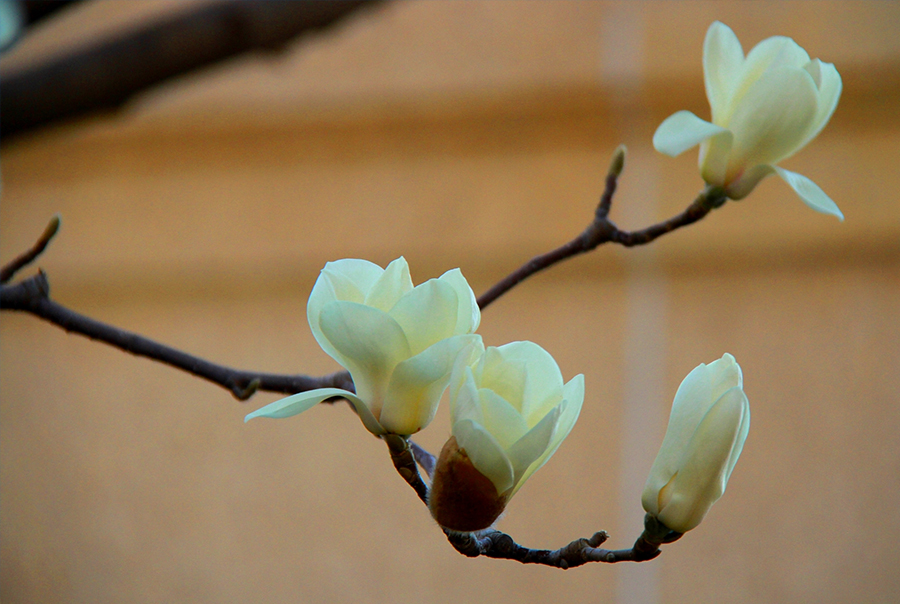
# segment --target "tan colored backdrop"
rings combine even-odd
[[[5,262],[30,245],[54,211],[63,213],[63,230],[41,260],[56,299],[83,313],[224,364],[275,372],[327,373],[338,368],[315,344],[305,321],[305,301],[318,271],[327,260],[360,256],[383,264],[403,253],[419,282],[459,265],[479,293],[526,259],[572,238],[590,220],[610,154],[620,142],[629,146],[629,159],[612,215],[621,226],[637,228],[680,211],[701,188],[694,152],[669,160],[648,144],[659,121],[682,107],[707,117],[700,61],[704,31],[715,18],[731,25],[747,49],[770,34],[791,35],[813,55],[835,64],[844,78],[844,95],[832,122],[810,147],[784,165],[815,180],[843,208],[846,222],[809,211],[781,181],[767,180],[744,202],[727,204],[700,223],[639,250],[603,249],[535,277],[485,311],[481,331],[487,344],[533,339],[555,355],[566,378],[585,372],[588,393],[582,418],[558,454],[513,500],[499,527],[529,546],[555,548],[600,529],[610,530],[612,547],[627,547],[640,532],[640,489],[660,441],[674,390],[690,368],[731,351],[742,365],[753,417],[750,438],[726,493],[701,526],[647,565],[590,566],[566,572],[503,561],[465,559],[452,550],[410,489],[393,473],[384,447],[345,408],[320,407],[292,420],[242,422],[243,414],[278,397],[263,393],[240,405],[225,391],[174,370],[111,349],[27,316],[4,312],[0,321],[0,574],[3,602],[527,602],[889,602],[900,592],[896,563],[900,554],[900,396],[900,174],[900,4],[889,2],[393,2],[276,55],[246,57],[158,87],[115,114],[86,119],[3,143],[0,257]],[[9,70],[93,36],[183,4],[93,1],[37,32],[0,63]],[[445,408],[418,440],[436,451],[449,433]]]

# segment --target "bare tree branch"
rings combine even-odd
[[[164,80],[214,63],[249,50],[277,48],[299,34],[332,25],[363,7],[376,4],[381,0],[304,0],[300,1],[220,0],[146,25],[141,28],[93,44],[18,72],[4,74],[3,91],[0,97],[0,131],[4,137],[93,111],[116,108],[137,93]]]
[[[645,530],[630,549],[610,550],[599,548],[609,537],[605,531],[596,532],[590,539],[577,539],[565,546],[556,550],[540,550],[528,548],[517,544],[509,535],[493,529],[489,529],[475,533],[460,533],[444,530],[449,542],[458,552],[469,557],[483,556],[493,558],[514,560],[524,564],[538,564],[559,568],[564,570],[592,562],[614,563],[630,561],[635,562],[642,562],[654,559],[661,553],[659,547],[666,543],[670,543],[680,538],[683,534],[672,532],[658,522],[648,514],[645,518]]]
[[[59,216],[54,216],[41,236],[32,248],[2,268],[2,286],[0,290],[0,310],[16,310],[30,313],[65,329],[111,345],[128,352],[167,364],[229,389],[238,400],[246,400],[258,390],[292,394],[319,388],[331,387],[354,391],[352,380],[347,372],[339,372],[325,376],[285,375],[239,370],[216,364],[127,331],[116,328],[77,313],[50,299],[48,277],[43,272],[15,285],[4,285],[18,270],[34,261],[44,250],[59,228]],[[639,231],[629,232],[619,230],[607,217],[618,178],[624,166],[624,148],[620,147],[616,152],[606,180],[606,186],[592,222],[582,234],[563,246],[533,259],[495,285],[477,300],[482,309],[528,277],[565,259],[595,249],[598,245],[611,241],[627,246],[646,244],[658,237],[699,220],[726,201],[722,190],[708,186],[684,212],[666,221]],[[420,451],[413,450],[413,455],[421,462],[428,463],[428,458]]]
[[[591,224],[576,238],[556,249],[532,259],[499,282],[478,298],[477,303],[482,310],[498,298],[532,275],[571,257],[594,250],[601,244],[612,242],[628,247],[646,244],[663,235],[702,219],[713,209],[721,206],[726,200],[724,193],[719,187],[707,186],[689,207],[676,216],[663,222],[638,231],[631,232],[619,230],[614,223],[608,219],[608,215],[619,177],[624,167],[625,149],[620,146],[616,151],[605,181],[605,188]]]
[[[354,391],[353,383],[347,371],[326,376],[282,375],[237,370],[212,363],[136,334],[115,328],[74,312],[52,301],[49,295],[49,281],[41,270],[37,275],[16,284],[0,286],[0,309],[24,311],[45,319],[65,329],[183,370],[229,389],[239,400],[245,400],[259,389],[289,394],[325,387],[334,387]],[[608,218],[618,178],[624,166],[624,148],[620,147],[616,152],[606,179],[606,185],[592,222],[583,233],[562,247],[533,259],[495,285],[477,300],[482,309],[533,274],[575,255],[593,250],[602,243],[613,242],[629,247],[648,243],[656,238],[702,219],[713,209],[722,205],[726,199],[720,188],[708,187],[680,214],[659,224],[634,232],[620,231]],[[557,550],[538,550],[519,545],[507,534],[491,529],[468,534],[443,529],[448,540],[459,553],[469,557],[481,556],[514,560],[526,564],[538,564],[566,569],[592,562],[614,563],[628,561],[638,562],[652,560],[660,554],[659,546],[682,537],[647,515],[644,530],[631,549],[609,550],[598,547],[608,539],[607,533],[601,530],[588,539],[578,539]],[[395,469],[414,490],[422,502],[428,505],[429,487],[418,472],[420,465],[431,478],[435,463],[434,456],[405,437],[389,434],[384,436]],[[10,279],[17,270],[33,261],[45,248],[58,229],[59,219],[55,216],[33,248],[1,269],[5,280]]]
[[[167,364],[229,389],[238,400],[246,400],[259,390],[290,394],[320,388],[331,387],[354,391],[353,383],[348,373],[343,371],[320,377],[301,375],[285,375],[239,370],[212,363],[137,334],[113,327],[75,312],[51,300],[49,281],[42,269],[38,274],[13,285],[4,285],[0,289],[0,309],[24,311],[44,319],[70,332],[78,333],[128,352]],[[35,260],[45,249],[59,229],[60,219],[56,214],[32,248],[0,269],[4,284],[20,269]]]
[[[487,529],[472,533],[466,533],[443,529],[450,544],[460,553],[468,557],[485,557],[514,560],[524,564],[537,564],[555,567],[565,570],[591,562],[615,563],[628,561],[637,562],[649,561],[657,557],[661,552],[659,548],[662,544],[673,542],[683,536],[660,524],[653,516],[645,515],[645,530],[630,549],[610,550],[599,548],[609,537],[605,531],[596,532],[590,539],[577,539],[565,546],[556,550],[533,549],[519,545],[511,536],[495,529]],[[413,489],[421,501],[427,506],[429,499],[429,488],[422,479],[416,467],[417,461],[431,477],[434,464],[434,456],[406,438],[398,435],[389,434],[382,437],[388,447],[393,464],[398,473]]]
[[[0,290],[0,309],[24,311],[44,319],[70,332],[84,335],[91,339],[101,341],[124,351],[169,365],[226,388],[239,400],[246,400],[258,390],[290,394],[320,388],[338,388],[353,391],[353,384],[348,373],[340,372],[320,377],[301,375],[283,375],[234,369],[213,363],[131,332],[113,327],[75,312],[51,300],[49,296],[49,283],[45,273],[42,271],[37,275],[11,286],[3,286]]]

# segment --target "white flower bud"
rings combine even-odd
[[[789,38],[778,36],[761,41],[745,58],[739,41],[731,29],[719,22],[714,22],[708,30],[704,45],[703,61],[706,91],[711,108],[711,122],[705,121],[688,111],[680,111],[667,118],[658,128],[653,138],[654,148],[673,157],[700,143],[700,171],[705,182],[722,188],[728,198],[738,200],[747,196],[764,176],[775,173],[788,183],[807,205],[816,210],[844,218],[836,204],[810,179],[779,167],[777,163],[793,155],[818,135],[835,110],[842,90],[842,81],[834,65],[810,58],[806,51]]]
[[[696,527],[702,520],[709,509],[722,495],[741,452],[749,430],[750,416],[748,401],[742,389],[741,369],[732,356],[726,353],[722,358],[708,365],[702,364],[691,371],[681,384],[675,396],[667,430],[661,447],[652,467],[642,495],[643,508],[673,531],[683,533]]]
[[[463,531],[479,530],[490,526],[522,484],[552,456],[575,424],[584,400],[584,378],[580,374],[565,384],[557,364],[550,354],[533,342],[514,342],[497,348],[489,347],[474,367],[457,361],[450,383],[451,428],[453,436],[444,449],[436,467],[430,503],[430,508],[437,521],[446,528]]]
[[[470,362],[483,350],[480,336],[473,334],[480,322],[480,312],[472,290],[458,268],[413,288],[406,260],[401,257],[384,269],[366,260],[348,259],[327,263],[312,290],[307,307],[308,320],[314,336],[324,351],[350,372],[357,393],[332,388],[307,391],[273,403],[248,415],[244,421],[257,417],[280,418],[298,414],[328,398],[339,396],[351,401],[368,431],[378,435],[389,433],[407,435],[415,433],[432,421],[458,355]]]

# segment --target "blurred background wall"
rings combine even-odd
[[[640,228],[679,212],[701,189],[694,151],[671,160],[649,145],[656,125],[679,108],[708,117],[700,64],[704,31],[717,18],[733,28],[746,50],[770,35],[790,35],[813,56],[835,64],[845,80],[841,103],[821,136],[784,166],[814,179],[847,216],[844,222],[808,210],[784,183],[769,178],[751,196],[641,250],[603,248],[528,280],[485,311],[480,331],[489,345],[530,338],[555,355],[566,379],[584,372],[588,392],[581,420],[555,457],[513,500],[498,527],[530,547],[554,548],[606,528],[612,547],[628,547],[641,530],[640,490],[659,444],[676,387],[692,367],[731,351],[743,367],[754,423],[727,493],[702,524],[653,562],[559,570],[461,556],[452,550],[412,491],[394,474],[383,444],[368,435],[347,408],[323,406],[291,420],[242,423],[243,414],[279,397],[264,392],[241,404],[217,386],[15,313],[0,314],[0,584],[3,602],[397,602],[888,602],[899,593],[900,478],[900,204],[900,4],[892,2],[416,2],[388,2],[275,51],[248,54],[154,87],[120,109],[1,139],[0,258],[4,263],[31,245],[53,213],[62,213],[63,229],[38,264],[48,272],[54,298],[80,312],[226,365],[272,372],[322,374],[339,368],[316,345],[305,322],[305,298],[325,261],[356,256],[383,264],[405,254],[417,283],[459,265],[478,294],[526,260],[572,238],[590,221],[612,151],[623,142],[629,155],[611,216],[623,228]],[[0,63],[0,78],[83,43],[194,4],[84,1],[35,27]],[[436,452],[450,432],[445,407],[418,441]]]

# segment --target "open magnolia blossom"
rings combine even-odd
[[[558,366],[551,355],[535,343],[523,341],[489,348],[473,367],[461,360],[455,366],[450,383],[451,438],[443,448],[435,469],[429,503],[430,509],[437,522],[446,528],[459,531],[474,531],[486,528],[499,516],[508,501],[529,477],[553,455],[576,422],[584,400],[584,376],[578,375],[565,384]]]
[[[722,358],[709,364],[699,364],[682,382],[675,396],[667,430],[661,447],[652,467],[642,495],[643,508],[674,532],[683,533],[696,527],[702,520],[711,506],[721,497],[741,452],[749,430],[750,416],[748,400],[742,389],[742,373],[733,356],[726,353]]]
[[[384,269],[366,260],[347,259],[327,263],[313,287],[307,306],[308,322],[315,338],[324,351],[350,372],[357,393],[335,388],[319,389],[296,394],[266,406],[246,416],[245,421],[257,417],[283,418],[298,414],[328,398],[343,397],[353,405],[367,429],[375,435],[390,434],[408,435],[417,432],[432,421],[457,357],[471,363],[483,350],[480,336],[473,334],[480,322],[480,311],[472,290],[458,268],[448,271],[440,277],[413,287],[406,259],[400,257]]]
[[[711,107],[711,123],[687,111],[679,111],[662,122],[653,137],[654,148],[666,155],[676,156],[696,145],[701,144],[699,160],[701,175],[708,184],[721,187],[728,198],[738,200],[746,197],[765,176],[775,173],[788,183],[807,205],[816,210],[844,218],[836,204],[810,179],[775,165],[805,147],[822,129],[835,111],[842,89],[842,81],[834,65],[810,58],[806,51],[789,38],[778,36],[761,41],[745,58],[741,45],[733,31],[723,23],[715,22],[710,27],[705,38],[703,60],[706,93]]]

